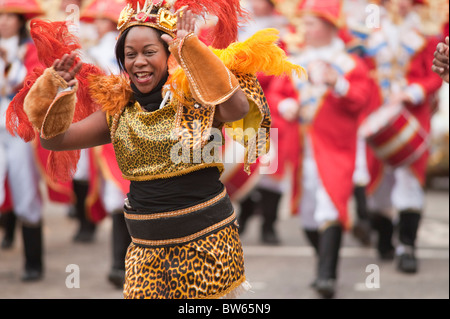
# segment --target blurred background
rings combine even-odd
[[[421,271],[416,275],[399,274],[392,263],[382,263],[377,260],[374,244],[364,245],[350,233],[345,235],[342,253],[343,259],[340,266],[343,270],[338,297],[344,299],[445,299],[449,297],[449,85],[444,83],[436,96],[432,124],[429,161],[427,169],[426,198],[427,204],[423,222],[418,235],[418,254],[421,261]],[[79,227],[79,222],[73,212],[72,204],[50,202],[47,187],[41,186],[44,197],[44,237],[45,275],[42,281],[29,283],[21,282],[20,277],[23,265],[21,237],[17,235],[11,246],[0,250],[0,299],[58,298],[121,299],[123,293],[108,280],[112,257],[111,238],[112,221],[108,217],[97,223],[91,239],[85,242],[75,242],[73,236]],[[293,191],[290,187],[293,173],[288,168],[283,178],[284,190],[277,213],[276,229],[280,240],[275,245],[262,241],[260,231],[263,217],[258,213],[250,220],[242,237],[246,257],[247,277],[253,286],[252,292],[242,297],[253,299],[314,299],[319,297],[310,288],[314,272],[315,257],[314,252],[301,233],[298,217],[293,215],[289,206]],[[297,14],[298,0],[271,1],[275,6],[277,17],[266,20],[266,26],[278,28],[287,55],[301,51],[304,37],[301,17]],[[417,6],[416,10],[422,21],[421,29],[429,36],[442,36],[448,33],[448,0],[428,0],[426,4]],[[343,0],[344,26],[354,34],[362,34],[370,32],[365,25],[370,4],[380,5],[379,1]],[[46,14],[40,17],[52,20],[65,20],[69,17],[73,18],[74,11],[65,11],[63,1],[74,4],[78,1],[58,0],[37,0]],[[83,27],[79,34],[83,47],[83,51],[88,52],[99,44],[99,33],[93,22],[82,21]],[[368,274],[365,267],[375,264],[381,268],[381,286],[373,290],[365,284]],[[243,0],[242,4],[250,13],[248,20],[242,22],[241,38],[245,38],[245,32],[254,30],[252,24],[257,14],[252,0]],[[214,22],[212,18],[206,21],[199,21],[199,33],[206,26]],[[80,12],[91,5],[95,0],[82,0]],[[349,204],[352,217],[356,218],[355,202],[353,198]],[[125,4],[124,0],[109,0],[110,4]],[[86,59],[91,62],[97,60],[87,54]],[[71,286],[79,280],[79,287]]]

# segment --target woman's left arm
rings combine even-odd
[[[223,103],[216,106],[215,117],[215,121],[218,122],[224,123],[237,121],[245,117],[249,111],[249,103],[245,94],[240,88],[232,96],[232,97]]]
[[[225,70],[222,64],[213,53],[206,49],[194,44],[194,56],[185,63],[192,62],[202,64],[202,67],[192,66],[187,66],[181,63],[177,45],[175,45],[176,58],[180,65],[184,66],[186,72],[192,72],[201,78],[206,73],[196,72],[203,68],[209,76],[200,82],[196,81],[194,85],[199,92],[206,93],[198,95],[200,102],[205,102],[205,97],[210,102],[223,95],[224,92],[216,93],[217,90],[225,92],[230,89],[234,91],[228,99],[221,98],[222,102],[216,105],[215,118],[215,122],[219,123],[233,122],[241,119],[249,112],[249,104],[246,96],[242,90],[238,87],[238,82],[230,72]],[[195,31],[195,18],[191,11],[185,6],[178,10],[177,15],[177,39],[173,39],[168,35],[163,35],[162,39],[167,42],[172,49],[177,40],[184,39],[191,33]],[[230,83],[231,87],[222,89],[219,83],[224,82],[226,87]],[[216,78],[222,74],[225,81],[220,81]],[[207,52],[206,56],[202,56],[201,52]],[[214,84],[209,80],[215,77]],[[212,60],[209,65],[207,59]],[[200,51],[200,55],[195,55],[199,53]],[[215,71],[217,72],[211,75]]]

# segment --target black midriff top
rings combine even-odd
[[[128,197],[129,202],[132,208],[139,211],[153,213],[159,213],[182,209],[197,205],[213,197],[222,191],[224,186],[220,180],[220,173],[217,167],[212,167],[199,170],[182,176],[148,181],[131,181]]]

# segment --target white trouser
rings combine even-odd
[[[101,200],[106,211],[110,214],[118,210],[122,211],[125,197],[126,197],[118,186],[112,180],[105,179],[101,175],[101,187],[100,192]],[[90,178],[89,157],[90,155],[88,149],[83,149],[80,153],[80,158],[77,164],[77,170],[74,176],[74,180],[85,181],[89,182]]]
[[[300,212],[301,224],[304,229],[315,230],[320,228],[329,222],[333,222],[337,221],[339,217],[339,213],[323,185],[318,172],[311,145],[310,140],[306,138],[305,151],[303,162],[302,179],[302,197],[300,203]]]
[[[355,170],[353,176],[353,183],[357,186],[366,186],[370,181],[370,176],[367,165],[366,144],[366,139],[359,137],[357,139],[356,157],[355,166]]]
[[[122,212],[123,210],[124,202],[126,195],[124,195],[121,189],[111,180],[103,179],[102,184],[101,196],[104,207],[108,214],[111,214],[119,211]]]
[[[369,210],[379,212],[387,215],[391,214],[392,210],[400,211],[408,209],[419,211],[423,211],[425,200],[425,196],[424,191],[419,181],[408,167],[400,167],[395,169],[389,168],[385,168],[385,173],[375,193],[370,195],[367,202]]]
[[[77,164],[77,168],[75,173],[73,177],[74,180],[84,181],[88,181],[89,179],[89,150],[87,149],[82,149],[80,152],[80,158]]]
[[[286,186],[284,180],[279,180],[275,178],[274,178],[270,175],[262,175],[260,180],[257,186],[260,188],[268,190],[274,192],[278,193],[282,193],[286,192]]]
[[[32,146],[18,137],[11,136],[4,128],[0,128],[0,143],[4,153],[6,173],[7,174],[15,213],[23,222],[35,225],[41,221],[42,213],[42,201],[39,189],[39,175],[33,153]],[[4,184],[4,176],[0,176],[3,180],[0,180],[2,189]]]

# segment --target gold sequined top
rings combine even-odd
[[[213,161],[207,164],[204,160],[200,161],[194,157],[194,151],[187,145],[187,141],[182,142],[177,133],[176,126],[176,118],[177,110],[173,104],[169,103],[163,108],[153,112],[148,112],[141,108],[137,101],[126,107],[121,115],[116,127],[113,141],[118,163],[124,178],[134,181],[150,180],[177,176],[208,167],[217,167],[223,172],[223,164],[219,161]]]

